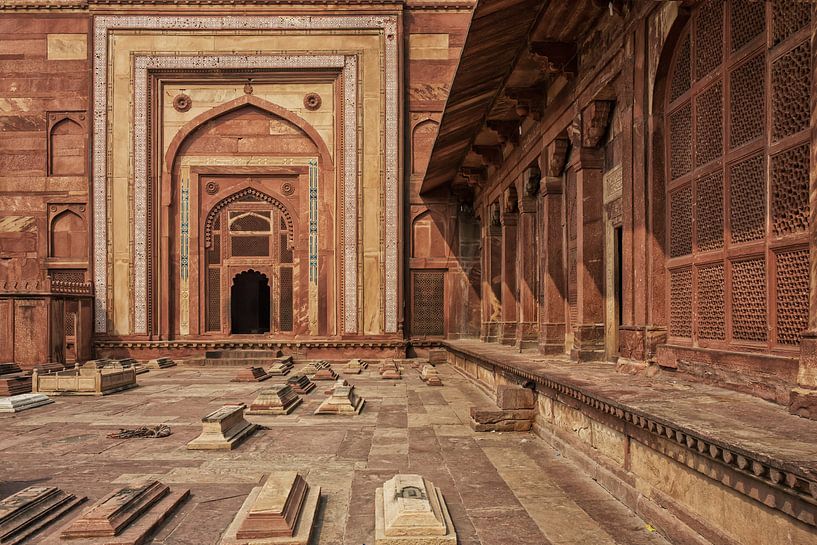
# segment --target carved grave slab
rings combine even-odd
[[[288,374],[291,370],[293,366],[292,360],[291,356],[284,358],[280,358],[276,359],[272,365],[267,371],[269,375],[274,376],[284,376]]]
[[[367,363],[359,359],[351,359],[342,370],[342,372],[352,374],[360,374],[368,365]]]
[[[176,363],[171,359],[167,357],[162,357],[158,358],[152,359],[145,364],[148,369],[164,369],[176,366]]]
[[[313,390],[317,386],[312,382],[304,375],[294,375],[288,378],[287,382],[297,394],[303,395],[307,394]]]
[[[425,365],[422,370],[421,375],[421,379],[427,384],[431,386],[441,386],[443,385],[438,372],[434,366],[430,365]]]
[[[254,488],[248,496],[235,518],[227,530],[221,542],[222,545],[305,545],[310,541],[320,496],[320,487],[310,487],[298,472],[272,472],[263,486]]]
[[[246,414],[265,415],[283,415],[290,414],[302,401],[298,394],[288,385],[280,384],[267,389],[261,390],[256,398],[246,412]]]
[[[375,531],[375,545],[456,545],[457,539],[455,530],[442,494],[432,483],[419,475],[409,474],[399,474],[384,483],[383,487],[376,490],[375,503],[376,526]]]
[[[380,365],[379,373],[382,379],[401,379],[401,372],[397,363],[392,360],[386,360]]]
[[[202,434],[187,444],[187,449],[196,450],[230,450],[237,447],[239,443],[256,431],[257,425],[247,422],[244,418],[245,404],[226,405],[210,413],[202,418]]]
[[[13,396],[0,398],[0,413],[15,413],[49,404],[55,402],[47,396],[42,394],[27,393]]]
[[[360,414],[366,401],[361,397],[357,396],[354,390],[354,386],[340,384],[336,384],[331,394],[327,399],[323,401],[314,414],[319,415],[323,414],[348,415]]]
[[[0,501],[0,545],[15,545],[29,542],[33,536],[58,520],[75,507],[85,501],[85,497],[79,498],[72,494],[67,493],[56,487],[40,486],[31,486]]]
[[[272,376],[260,367],[248,367],[238,371],[236,375],[232,380],[232,382],[258,382],[266,380]]]
[[[71,523],[63,528],[60,534],[61,540],[76,540],[84,545],[141,545],[164,522],[171,516],[174,512],[189,496],[189,489],[172,491],[167,485],[155,480],[147,480],[130,484],[111,493],[97,502]],[[55,544],[59,541],[53,540]]]
[[[326,367],[317,371],[312,378],[313,381],[333,381],[338,378],[338,374],[330,367]]]

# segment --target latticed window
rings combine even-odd
[[[675,51],[667,86],[666,128],[667,224],[666,250],[668,270],[669,333],[674,342],[685,342],[700,346],[736,346],[760,350],[794,349],[807,326],[809,259],[808,244],[810,48],[809,41],[810,3],[785,0],[762,2],[708,0],[695,9]]]
[[[445,334],[444,319],[444,271],[417,271],[412,273],[412,290],[413,294],[412,319],[412,334],[418,336],[441,336]]]

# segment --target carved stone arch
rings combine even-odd
[[[295,220],[287,207],[277,199],[249,186],[224,198],[214,205],[208,213],[204,225],[204,238],[205,248],[210,248],[212,245],[212,233],[214,221],[218,215],[224,208],[233,203],[248,198],[253,198],[259,201],[267,202],[278,209],[281,213],[287,225],[287,241],[290,248],[294,247],[294,235],[296,231]]]
[[[200,128],[210,121],[229,113],[247,106],[251,106],[283,119],[294,125],[306,135],[318,148],[319,158],[321,169],[331,169],[333,165],[332,157],[328,147],[316,129],[300,116],[282,107],[253,95],[245,95],[215,107],[197,116],[181,127],[172,140],[165,155],[165,172],[170,174],[173,170],[173,165],[184,142]]]

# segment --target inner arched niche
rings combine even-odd
[[[230,290],[229,281],[239,267],[253,267],[269,278],[274,290],[279,280],[268,256],[242,256],[238,259],[228,254],[230,246],[210,247],[204,238],[204,218],[216,203],[231,195],[250,189],[258,190],[282,204],[297,226],[288,249],[292,254],[293,325],[287,332],[272,330],[271,336],[293,336],[332,333],[336,319],[327,309],[334,309],[334,277],[334,254],[323,249],[331,246],[333,234],[334,170],[328,150],[315,129],[295,114],[269,102],[248,95],[224,104],[196,117],[181,128],[168,147],[162,186],[163,202],[161,222],[160,253],[170,258],[157,260],[167,273],[159,276],[165,284],[159,288],[167,297],[157,297],[165,311],[160,313],[159,327],[175,336],[222,335],[229,333],[229,318],[219,332],[205,326],[205,312],[210,298],[217,297],[224,305]],[[313,184],[317,188],[318,260],[323,273],[310,278],[309,197],[310,174],[314,177]],[[222,257],[221,289],[208,293],[206,256],[212,256],[215,249]],[[186,278],[183,274],[182,247],[189,248]],[[247,204],[260,210],[269,205],[262,200]],[[229,317],[229,308],[224,308],[221,315]]]

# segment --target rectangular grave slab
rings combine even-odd
[[[42,545],[51,545],[64,544],[67,540],[86,545],[140,545],[148,542],[148,538],[162,525],[189,496],[189,490],[172,490],[161,482],[153,480],[148,480],[130,484],[113,492],[93,505],[76,519],[64,527],[57,537],[50,537]]]
[[[274,385],[270,388],[261,390],[245,414],[264,415],[284,415],[289,414],[303,401],[289,385]]]
[[[152,359],[145,364],[148,369],[164,369],[176,366],[176,363],[171,359],[167,357],[162,357],[158,358]]]
[[[292,366],[282,363],[274,363],[266,372],[271,376],[286,376],[291,370]]]
[[[236,448],[239,443],[256,431],[257,425],[247,422],[244,418],[245,404],[226,405],[214,411],[202,418],[202,434],[187,444],[187,449],[196,450],[230,450]]]
[[[387,360],[380,366],[379,373],[382,379],[401,379],[401,373],[399,368],[397,364],[392,360]]]
[[[443,386],[438,372],[436,368],[430,365],[425,365],[422,370],[421,375],[421,379],[429,385],[432,386]]]
[[[301,395],[307,394],[313,390],[316,386],[314,383],[309,380],[306,376],[302,375],[294,375],[289,377],[286,384],[290,385],[295,392]]]
[[[338,375],[333,369],[329,368],[324,368],[317,371],[312,378],[313,381],[333,381],[337,379]]]
[[[316,415],[326,414],[341,415],[351,415],[360,414],[365,403],[364,398],[357,396],[354,390],[354,386],[344,385],[337,385],[333,390],[331,395],[325,400],[321,404],[314,413]]]
[[[250,493],[222,539],[221,545],[306,545],[310,541],[320,496],[320,487],[310,487],[297,472],[272,472],[263,486],[254,488]]]
[[[239,370],[235,377],[232,380],[232,382],[260,382],[269,379],[271,375],[266,372],[262,367],[249,367],[244,369]]]
[[[40,486],[31,486],[0,501],[0,545],[16,545],[30,542],[36,534],[55,522],[84,501],[85,497],[79,498],[56,487]]]
[[[27,393],[13,396],[0,398],[0,413],[15,413],[34,408],[53,403],[54,401],[44,394]]]
[[[383,487],[376,490],[375,503],[376,526],[375,531],[375,545],[456,545],[457,541],[455,530],[442,494],[431,482],[418,475],[410,475],[398,474],[384,483]]]

